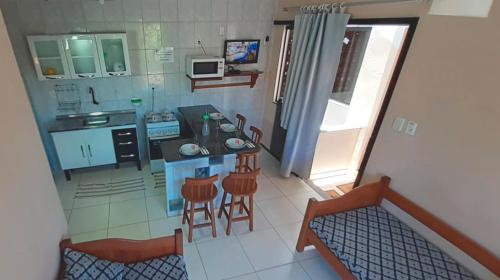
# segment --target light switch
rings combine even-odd
[[[393,130],[400,132],[402,131],[404,126],[407,120],[401,117],[397,117],[394,121],[392,126]]]
[[[411,135],[415,135],[417,129],[418,123],[412,121],[408,121],[407,126],[405,132],[406,134]]]

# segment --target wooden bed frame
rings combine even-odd
[[[313,198],[309,199],[306,211],[296,247],[297,252],[303,252],[305,246],[314,245],[319,252],[323,257],[333,268],[342,279],[355,279],[348,269],[340,262],[329,249],[316,235],[309,227],[310,221],[315,217],[376,205],[380,205],[382,199],[386,199],[397,206],[417,220],[428,227],[467,254],[495,274],[500,277],[500,259],[480,245],[456,230],[452,227],[401,195],[389,188],[390,178],[384,175],[378,182],[368,184],[355,188],[350,192],[340,197],[323,201],[318,201]]]
[[[133,240],[112,238],[73,244],[70,239],[65,239],[60,242],[61,256],[65,249],[69,248],[95,256],[99,258],[109,260],[114,262],[129,263],[139,262],[151,259],[170,255],[174,254],[179,256],[183,256],[183,235],[181,229],[176,229],[174,235],[170,236],[147,240]],[[64,271],[64,263],[61,257],[61,263],[60,276],[62,276]]]

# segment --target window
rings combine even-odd
[[[284,95],[285,86],[287,78],[292,46],[293,38],[293,29],[289,26],[285,26],[282,39],[280,51],[280,55],[278,68],[274,92],[274,102],[278,102],[281,101]]]
[[[343,46],[338,69],[333,88],[331,99],[347,105],[350,105],[353,93],[361,66],[372,27],[347,27]]]

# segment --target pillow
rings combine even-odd
[[[124,280],[148,280],[152,279],[157,280],[187,280],[188,278],[184,261],[182,256],[170,255],[161,258],[157,258],[141,262],[126,264],[124,271]]]
[[[65,272],[64,279],[73,280],[121,280],[123,276],[124,264],[112,262],[107,260],[99,259],[94,256],[67,248],[64,253],[63,259],[65,264]]]

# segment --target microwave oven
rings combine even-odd
[[[225,59],[220,57],[212,56],[186,56],[186,73],[189,77],[194,78],[215,78],[224,76],[224,69]]]

